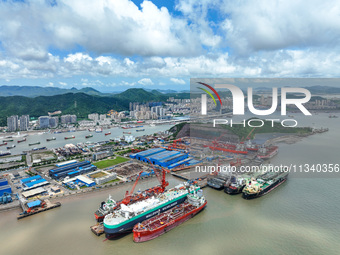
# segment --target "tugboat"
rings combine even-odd
[[[206,199],[202,195],[202,190],[197,191],[192,194],[187,194],[187,199],[184,203],[180,204],[165,212],[155,216],[135,225],[133,229],[133,238],[134,242],[143,242],[151,240],[169,231],[179,225],[183,223],[193,217],[197,214],[204,209],[207,203]]]
[[[251,199],[255,198],[260,197],[268,193],[280,185],[287,180],[288,172],[284,171],[278,172],[269,172],[264,174],[260,176],[255,180],[254,179],[249,181],[249,182],[244,188],[242,192],[242,197],[245,199]]]
[[[237,179],[232,177],[231,183],[229,185],[225,185],[224,188],[224,192],[230,195],[238,194],[242,193],[243,189],[246,185],[247,180],[243,178]]]

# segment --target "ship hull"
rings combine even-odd
[[[285,177],[278,179],[278,180],[261,191],[257,193],[250,194],[245,192],[242,193],[242,197],[247,200],[257,198],[262,196],[270,192],[276,188],[287,180],[287,177]]]
[[[104,224],[104,228],[105,234],[107,239],[115,239],[132,232],[134,226],[138,223],[139,223],[156,215],[164,212],[170,209],[179,204],[183,203],[186,199],[186,195],[172,202],[164,204],[165,205],[160,208],[156,208],[147,213],[128,222],[123,225],[116,228],[113,228],[107,227],[105,223]]]
[[[217,190],[222,190],[224,186],[222,185],[224,184],[218,185],[220,184],[210,183],[208,182],[207,184],[208,186]]]
[[[230,195],[234,195],[242,193],[243,189],[245,186],[246,185],[241,185],[243,186],[240,186],[236,188],[231,188],[230,186],[226,187],[224,187],[224,192]]]
[[[207,203],[207,200],[203,205],[193,210],[173,221],[167,223],[162,226],[162,227],[155,230],[141,231],[143,232],[135,231],[133,233],[133,238],[134,242],[143,242],[151,240],[156,238],[169,231],[179,225],[185,222],[196,215],[204,209]]]

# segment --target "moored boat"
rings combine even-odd
[[[41,143],[40,142],[36,142],[34,143],[30,143],[29,146],[37,145]]]
[[[75,138],[74,134],[73,136],[63,138],[66,140],[69,139],[74,139]]]
[[[259,152],[260,153],[256,156],[260,159],[264,160],[269,159],[275,156],[278,152],[278,146],[271,146],[267,147],[262,147],[258,150]]]
[[[201,190],[187,195],[187,200],[183,203],[176,206],[171,209],[135,225],[133,229],[133,240],[136,242],[143,242],[151,240],[169,231],[179,225],[183,223],[193,217],[205,208],[207,202],[203,196]]]
[[[251,199],[255,198],[260,197],[268,193],[280,185],[287,180],[288,172],[284,171],[280,171],[282,172],[269,172],[264,174],[260,176],[255,180],[255,179],[249,181],[243,189],[242,193],[242,197],[245,199]]]

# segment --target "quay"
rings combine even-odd
[[[35,203],[34,205],[30,206],[29,203],[26,205],[27,209],[27,211],[24,205],[22,203],[23,210],[24,208],[23,213],[19,214],[17,217],[18,220],[29,216],[43,212],[49,210],[62,206],[60,202],[51,203],[49,200],[45,200],[42,202],[39,200],[37,200],[30,203]]]

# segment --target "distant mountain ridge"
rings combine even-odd
[[[0,126],[5,126],[7,118],[12,115],[19,115],[28,114],[31,116],[36,117],[46,115],[50,112],[53,112],[58,110],[62,111],[62,114],[75,114],[81,118],[87,118],[88,114],[93,113],[105,113],[112,109],[119,111],[129,110],[129,102],[136,102],[144,103],[149,102],[164,102],[170,97],[181,99],[191,98],[189,93],[172,93],[166,94],[156,91],[151,92],[136,88],[131,88],[121,93],[115,94],[111,94],[103,96],[99,95],[92,95],[82,92],[76,89],[71,89],[77,92],[56,95],[31,97],[19,96],[0,96]],[[96,91],[90,88],[85,91],[91,93]]]
[[[0,96],[22,96],[29,97],[46,96],[50,96],[71,93],[85,93],[91,95],[101,95],[103,96],[107,94],[103,93],[102,93],[90,87],[87,87],[80,89],[75,88],[67,89],[55,87],[51,87],[29,86],[14,86],[2,85],[4,86],[0,86]]]

